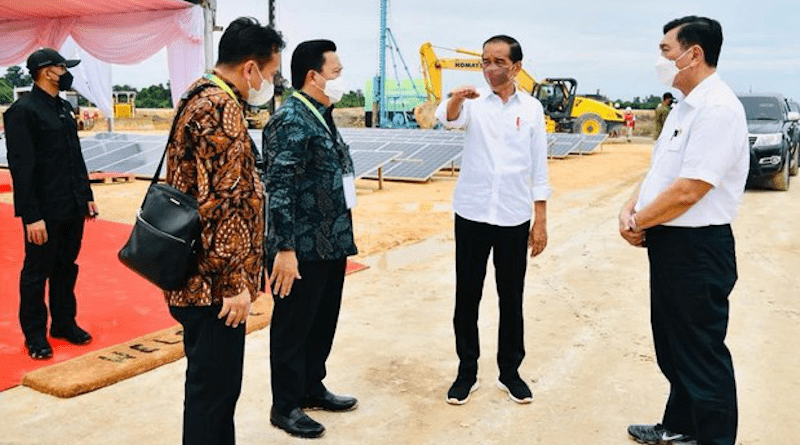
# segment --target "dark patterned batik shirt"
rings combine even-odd
[[[168,142],[166,183],[197,198],[201,230],[201,245],[198,257],[198,270],[181,290],[164,292],[170,306],[199,306],[220,305],[223,298],[233,297],[248,289],[253,300],[257,297],[262,274],[264,221],[264,202],[262,182],[257,172],[253,142],[248,133],[242,107],[243,99],[233,86],[229,85],[237,98],[233,97],[207,79],[201,79],[189,88],[190,92],[205,82],[206,88],[190,98],[178,120],[173,137]]]
[[[353,165],[348,146],[336,129],[330,116],[331,110],[310,97],[306,97],[321,115],[327,115],[330,132],[306,105],[298,99],[290,96],[271,118],[263,132],[263,148],[266,165],[264,173],[268,199],[268,221],[267,252],[269,261],[281,250],[294,250],[299,261],[311,261],[337,259],[357,254],[357,249],[354,241],[351,211],[347,208],[343,186],[343,175],[353,173]]]

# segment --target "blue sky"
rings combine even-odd
[[[800,100],[800,6],[796,1],[682,0],[597,1],[577,0],[562,2],[527,0],[424,0],[389,0],[389,23],[413,76],[420,76],[419,47],[425,40],[442,47],[462,47],[479,49],[486,37],[500,33],[512,35],[521,42],[524,54],[523,66],[536,78],[553,77],[575,77],[581,94],[599,92],[613,99],[628,99],[663,93],[667,89],[658,83],[653,70],[663,24],[676,17],[692,14],[709,16],[721,21],[725,38],[718,71],[736,92],[773,91]],[[288,78],[290,53],[300,41],[315,38],[329,38],[337,43],[347,82],[352,89],[363,88],[366,81],[376,74],[378,65],[379,0],[277,0],[278,26],[289,43],[282,62]],[[161,53],[136,66],[114,66],[114,83],[142,87],[167,81],[166,56]],[[217,23],[223,27],[238,16],[253,16],[267,22],[266,0],[219,0]],[[479,73],[445,72],[443,85],[446,90],[464,83],[483,83]],[[440,56],[451,57],[456,55],[439,50]]]

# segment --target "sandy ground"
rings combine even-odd
[[[529,262],[525,294],[527,358],[520,369],[536,396],[532,404],[520,407],[495,388],[496,366],[497,299],[492,278],[486,282],[480,322],[482,354],[479,375],[482,385],[466,406],[452,407],[443,400],[457,366],[451,327],[454,281],[451,197],[455,179],[442,175],[426,185],[390,183],[380,192],[373,181],[359,183],[359,203],[355,213],[359,260],[372,267],[347,278],[343,308],[326,384],[331,390],[359,396],[360,408],[350,413],[311,413],[329,429],[319,443],[338,444],[576,444],[627,444],[626,424],[658,421],[668,388],[655,363],[650,332],[646,251],[628,246],[617,234],[616,212],[648,167],[649,144],[607,144],[601,154],[549,162],[551,181],[556,190],[548,205],[549,245],[543,254]],[[800,321],[800,304],[797,299],[800,240],[793,227],[800,216],[800,185],[787,192],[747,191],[741,215],[735,224],[740,279],[732,296],[729,342],[737,371],[740,406],[740,445],[794,445],[798,433],[800,347],[792,341]],[[175,444],[180,442],[184,359],[129,380],[76,398],[60,400],[20,386],[0,393],[0,444]],[[248,335],[244,385],[236,416],[239,444],[302,443],[269,425],[270,390],[268,329]],[[145,185],[94,187],[105,218],[129,221]]]

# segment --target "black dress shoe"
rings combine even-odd
[[[51,337],[65,340],[70,343],[77,345],[82,345],[87,344],[92,341],[92,336],[87,332],[76,325],[65,328],[51,328]]]
[[[270,414],[270,420],[271,424],[283,430],[293,436],[304,438],[316,438],[320,437],[324,434],[325,430],[324,426],[312,419],[299,408],[295,408],[286,416],[279,414],[273,409]]]
[[[49,343],[46,338],[42,337],[38,337],[28,340],[26,340],[25,345],[28,351],[28,355],[32,358],[36,360],[44,360],[52,358],[52,349]]]
[[[354,397],[336,395],[326,390],[324,394],[320,396],[308,396],[304,401],[303,408],[312,410],[319,409],[334,412],[340,412],[351,411],[357,407],[357,399]]]

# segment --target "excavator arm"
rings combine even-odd
[[[481,53],[467,49],[459,48],[452,50],[457,53],[467,55],[473,57],[467,58],[440,58],[436,55],[430,42],[425,42],[420,49],[421,62],[428,98],[438,103],[442,98],[442,69],[469,71],[482,71],[482,66]],[[519,87],[530,94],[532,93],[536,85],[535,78],[522,68],[516,77]]]

